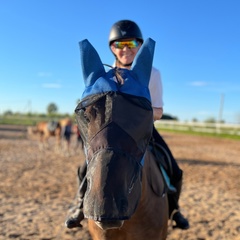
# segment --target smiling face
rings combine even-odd
[[[138,43],[136,47],[131,48],[127,46],[127,44],[122,48],[117,48],[119,47],[115,44],[116,42],[113,42],[110,47],[117,60],[116,65],[117,67],[122,68],[130,68],[133,61],[137,53],[141,46],[141,43],[136,40],[137,39],[132,38],[130,39],[118,40],[117,42],[120,42],[124,44],[125,42],[127,43],[135,40]]]

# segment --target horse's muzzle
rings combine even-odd
[[[112,220],[110,221],[105,220],[101,221],[95,221],[95,223],[98,227],[102,229],[102,230],[115,229],[121,228],[124,222],[123,220]]]

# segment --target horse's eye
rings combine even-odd
[[[92,107],[91,111],[94,117],[96,117],[96,116],[99,112],[98,106],[93,106],[93,109]]]
[[[90,120],[86,113],[84,113],[84,118],[88,124],[90,121]]]
[[[79,112],[82,119],[87,123],[91,122],[90,121],[90,120],[86,112],[86,108],[82,108]]]

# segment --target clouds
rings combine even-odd
[[[52,82],[43,83],[41,86],[42,88],[49,89],[58,89],[62,88],[62,85],[60,83],[56,83],[56,81],[52,81]],[[43,79],[48,79],[48,80],[52,78],[53,76],[52,72],[42,71],[41,71],[37,73],[37,76]],[[58,80],[57,82],[59,82]]]
[[[192,81],[194,82],[190,82],[189,85],[192,86],[197,87],[201,87],[209,85],[210,84],[204,81]]]
[[[236,93],[240,92],[240,84],[238,83],[234,83],[234,81],[229,81],[229,82],[226,80],[217,82],[197,81],[193,81],[188,83],[187,85],[191,87],[207,90],[205,91],[208,91],[222,93],[230,93],[228,94]]]

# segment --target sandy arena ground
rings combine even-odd
[[[39,141],[35,138],[27,139],[25,129],[4,128],[0,125],[0,227],[0,240],[12,239],[27,240],[74,240],[79,239],[90,240],[85,220],[83,229],[69,230],[64,227],[64,221],[69,208],[73,203],[77,187],[76,174],[77,167],[84,159],[83,154],[80,149],[75,150],[73,141],[70,156],[65,153],[63,147],[61,152],[48,151],[39,151]],[[172,230],[169,222],[169,229],[168,240],[240,240],[240,141],[228,140],[179,134],[164,133],[163,135],[170,147],[180,166],[184,171],[184,184],[180,204],[183,212],[189,219],[192,228],[186,231]]]

